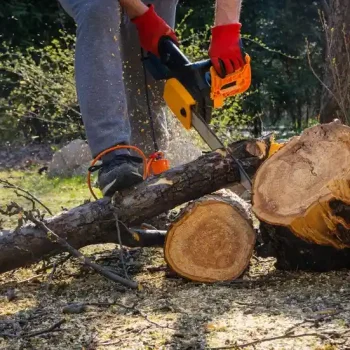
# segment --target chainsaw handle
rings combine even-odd
[[[222,78],[217,73],[213,66],[210,69],[211,98],[214,104],[214,108],[222,107],[224,102],[225,98],[237,95],[246,91],[249,87],[251,83],[251,68],[250,64],[251,58],[247,53],[245,59],[245,65],[241,69],[234,72]]]
[[[164,35],[160,40],[158,44],[158,49],[161,61],[165,65],[171,70],[179,70],[182,68],[190,66],[192,70],[204,71],[208,71],[212,65],[211,60],[209,59],[204,60],[194,63],[191,62],[184,54],[175,43],[175,42],[168,37]]]
[[[166,65],[169,69],[173,69],[177,70],[180,67],[185,66],[191,63],[189,59],[183,54],[179,48],[171,38],[167,36],[163,36],[159,41],[158,46],[158,50],[160,57],[162,63]]]

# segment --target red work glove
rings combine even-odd
[[[159,57],[158,46],[159,41],[161,37],[166,36],[170,37],[178,46],[178,41],[176,36],[174,32],[170,26],[160,17],[156,13],[153,5],[150,5],[148,10],[142,15],[131,20],[136,26],[138,31],[140,43],[141,47],[146,51],[148,51]]]
[[[232,23],[234,24],[219,25],[212,28],[212,36],[209,51],[209,55],[213,65],[220,77],[224,77],[243,67],[245,62],[241,47],[240,36],[241,23]]]

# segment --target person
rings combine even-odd
[[[161,36],[169,36],[176,44],[180,44],[174,30],[175,24],[175,14],[178,0],[151,0],[146,3],[140,0],[59,0],[64,10],[73,18],[77,25],[75,56],[75,70],[77,94],[88,143],[93,157],[116,145],[130,145],[131,131],[123,73],[125,66],[121,50],[121,42],[119,38],[121,23],[120,11],[124,12],[136,30],[139,47],[158,56],[158,43]],[[241,24],[239,20],[241,9],[241,0],[215,0],[215,20],[211,30],[211,38],[208,53],[214,67],[220,76],[224,76],[233,72],[245,65],[240,40],[240,34]],[[98,185],[104,196],[111,196],[116,192],[130,187],[142,181],[142,176],[138,169],[137,158],[132,156],[128,150],[123,149],[108,153],[102,157],[102,162],[98,175]],[[126,47],[132,43],[125,43]]]

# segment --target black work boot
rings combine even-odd
[[[100,166],[93,167],[92,171],[99,169],[98,180],[98,185],[103,194],[104,197],[109,197],[114,196],[115,192],[123,190],[131,187],[143,181],[143,177],[140,173],[138,164],[142,163],[142,159],[137,157],[132,156],[125,154],[121,155],[117,155],[111,160],[107,162],[104,160]]]

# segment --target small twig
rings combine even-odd
[[[80,251],[74,248],[65,240],[59,236],[45,225],[43,222],[34,217],[33,213],[28,213],[28,219],[40,227],[43,231],[47,233],[48,237],[52,236],[58,243],[68,251],[71,255],[76,257],[81,263],[88,266],[106,278],[115,282],[117,282],[132,288],[137,289],[139,285],[138,283],[124,278],[112,272],[93,262],[88,258],[83,255]]]
[[[259,303],[249,303],[237,301],[235,301],[236,304],[244,306],[257,307],[266,307],[266,305]]]
[[[238,344],[229,346],[217,347],[209,348],[213,350],[226,349],[233,349],[244,348],[249,346],[253,346],[264,342],[272,341],[282,339],[294,338],[309,337],[317,337],[322,339],[326,339],[330,337],[331,336],[335,336],[339,337],[345,335],[348,331],[349,333],[349,329],[347,329],[342,332],[338,332],[332,331],[328,332],[318,333],[317,332],[311,333],[293,334],[289,333],[282,335],[273,337],[263,338],[250,342],[242,344]]]
[[[23,335],[23,337],[28,338],[33,337],[44,334],[49,333],[54,331],[58,328],[67,321],[64,319],[62,319],[47,329],[45,329],[37,331]]]
[[[319,76],[314,69],[312,64],[310,55],[309,46],[307,39],[306,38],[307,52],[307,56],[309,67],[311,71],[315,77],[320,83],[324,89],[326,89],[328,93],[332,96],[337,103],[339,107],[341,107],[341,103],[333,92],[324,82]]]
[[[36,270],[35,272],[39,273],[42,272],[49,270],[48,269],[56,267],[56,268],[61,265],[62,265],[69,260],[72,256],[71,254],[67,254],[65,257],[58,261],[53,263],[46,266],[44,266]]]
[[[104,346],[108,346],[117,345],[123,342],[123,339],[119,340],[117,340],[102,342],[101,341],[98,345]],[[146,330],[150,328],[150,325],[135,331],[133,328],[131,331],[122,334],[123,337],[128,334],[133,333],[131,334],[137,335],[142,333]]]
[[[119,220],[116,211],[114,211],[115,222],[116,224],[117,234],[119,246],[120,249],[119,250],[120,258],[122,265],[125,277],[129,279],[128,273],[127,272],[126,265],[124,260],[123,247],[121,238],[121,234],[119,224]]]
[[[14,193],[18,196],[16,197],[21,197],[26,199],[27,200],[32,203],[32,210],[35,210],[36,209],[35,202],[31,197],[25,195],[20,193],[16,190],[14,190]]]
[[[51,215],[53,215],[49,208],[45,205],[36,197],[28,191],[25,190],[18,186],[12,184],[8,181],[6,180],[0,179],[0,184],[1,182],[4,186],[4,188],[12,189],[20,191],[28,195],[31,199],[35,201],[39,204]],[[29,199],[28,197],[27,199]]]
[[[15,334],[6,332],[1,332],[0,335],[0,337],[7,338],[16,338],[19,337]]]
[[[255,345],[260,343],[277,340],[282,339],[290,338],[311,337],[318,337],[322,339],[328,338],[324,335],[319,333],[303,333],[305,334],[300,334],[296,335],[292,334],[286,334],[284,335],[267,338],[258,339],[258,340],[242,344],[238,345],[240,344],[229,346],[217,347],[209,348],[213,350],[224,349],[233,349],[242,348]]]
[[[350,311],[348,309],[344,309],[342,310],[335,310],[331,313],[325,315],[321,314],[322,315],[317,315],[317,317],[313,318],[307,318],[300,322],[292,326],[285,331],[285,335],[290,334],[297,328],[307,323],[313,323],[314,326],[317,326],[318,323],[323,321],[324,319],[336,316],[344,312]]]
[[[161,234],[165,235],[167,232],[166,230],[150,229],[142,229],[132,228],[131,230],[137,233],[142,234]]]
[[[5,282],[1,284],[0,283],[0,288],[13,283],[20,284],[32,281],[33,280],[43,276],[43,274],[38,274],[26,279],[18,281],[16,280],[10,280]]]
[[[56,271],[57,267],[56,263],[55,265],[54,263],[53,268],[47,279],[48,284],[52,283],[53,277]]]
[[[302,325],[303,325],[310,322],[315,322],[315,320],[312,320],[306,319],[292,326],[285,331],[285,335],[287,335],[291,334],[294,330]]]
[[[176,329],[168,326],[162,325],[149,319],[147,315],[144,314],[138,309],[134,306],[128,306],[118,302],[85,302],[87,303],[82,303],[79,305],[88,306],[118,306],[127,310],[132,311],[140,316],[149,323],[160,328],[174,329]]]
[[[66,322],[66,320],[65,319],[61,319],[61,320],[57,322],[50,327],[49,328],[36,331],[29,333],[22,333],[16,334],[5,332],[0,333],[0,337],[17,338],[29,338],[48,333],[58,330],[57,328],[59,328],[62,324]]]
[[[168,271],[169,269],[170,268],[166,265],[161,265],[163,266],[151,266],[146,268],[147,271],[151,273],[160,272]]]

